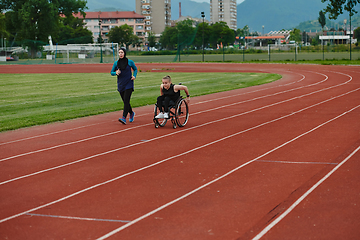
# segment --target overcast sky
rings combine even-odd
[[[193,0],[191,1],[202,2],[206,2],[210,3],[210,0]],[[237,4],[239,4],[245,0],[237,0]]]

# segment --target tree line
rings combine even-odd
[[[55,0],[51,1],[43,0],[18,0],[14,1],[6,0],[1,0],[0,3],[0,34],[10,42],[15,43],[20,42],[23,47],[28,47],[32,56],[35,56],[36,52],[49,42],[48,37],[51,36],[53,41],[60,44],[64,41],[67,43],[75,43],[92,42],[92,33],[85,28],[85,23],[80,19],[73,16],[74,13],[79,13],[85,17],[86,0]]]
[[[79,13],[85,18],[86,0],[18,0],[14,1],[6,0],[0,0],[0,33],[2,38],[7,38],[7,42],[21,42],[22,47],[28,47],[33,56],[44,45],[48,43],[48,37],[51,36],[54,43],[62,44],[73,43],[93,43],[92,32],[86,29],[85,24],[81,18],[74,17],[74,13]],[[212,24],[206,22],[196,23],[189,19],[176,23],[175,27],[166,27],[157,43],[153,33],[149,33],[146,44],[150,47],[154,47],[157,44],[162,48],[171,50],[176,49],[190,48],[201,49],[203,46],[207,48],[216,48],[220,45],[226,46],[235,42],[235,36],[249,36],[251,34],[247,25],[242,29],[238,29],[236,32],[230,29],[225,22],[219,22]],[[116,42],[127,47],[131,45],[138,46],[143,45],[139,37],[133,34],[133,28],[127,25],[111,28],[108,34],[109,42]],[[360,0],[340,0],[336,1],[328,0],[320,0],[328,3],[323,13],[329,13],[329,18],[336,19],[344,10],[349,12],[350,18],[357,12],[353,9]],[[299,40],[303,34],[297,29],[293,29],[291,39]],[[360,30],[356,29],[355,34],[358,35]],[[323,16],[321,16],[321,24],[323,24]]]

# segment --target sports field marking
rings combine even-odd
[[[266,227],[257,235],[252,239],[254,240],[258,240],[262,237],[278,223],[284,218],[298,205],[312,192],[322,183],[327,179],[345,163],[360,150],[360,146],[357,148],[348,156],[320,180],[315,184],[299,198],[284,212]]]
[[[60,218],[62,219],[79,220],[94,221],[111,222],[117,222],[126,223],[131,221],[124,220],[106,219],[88,218],[76,217],[68,216],[50,215],[38,214],[28,213],[24,215],[32,216],[41,217]]]
[[[300,162],[286,161],[270,160],[257,160],[257,162],[263,162],[276,163],[293,164],[322,164],[329,165],[327,164],[333,165],[337,165],[338,163],[322,162]]]
[[[219,177],[191,191],[174,200],[163,205],[158,208],[153,210],[118,228],[99,238],[96,240],[103,240],[125,229],[146,218],[170,206],[191,195],[212,184],[228,176],[238,170],[277,150],[287,145],[308,134],[329,123],[351,112],[360,107],[359,105],[325,122],[306,132],[301,134],[294,138],[265,153],[260,156],[241,165],[233,169]],[[208,145],[212,145],[212,144],[237,135],[240,133],[236,133],[229,136],[208,144]],[[343,164],[341,163],[334,169],[328,174],[325,176],[332,175],[331,174]],[[256,240],[260,238],[254,238]],[[359,147],[356,151],[360,148]]]
[[[142,141],[123,147],[111,150],[101,153],[97,154],[81,159],[54,167],[46,169],[40,171],[25,175],[15,178],[0,182],[0,185],[6,184],[11,182],[39,174],[53,170],[68,166],[81,162],[97,157],[101,156],[118,151],[124,149],[128,148],[153,141],[170,136],[183,132],[198,128],[211,124],[226,120],[237,117],[257,111],[286,102],[287,102],[313,94],[317,92],[325,90],[326,89],[322,89],[314,92],[299,96],[268,105],[258,108],[224,118],[212,121],[196,126],[178,131],[150,139],[146,141]],[[335,99],[346,95],[354,92],[360,90],[360,88],[342,94],[323,101],[300,110],[294,112],[288,115],[282,117],[288,117],[297,113],[304,111],[313,107]],[[274,119],[276,120],[283,119],[282,118]],[[257,125],[262,126],[263,124]],[[335,87],[333,86],[328,88]],[[269,123],[273,121],[267,122]],[[148,123],[151,124],[153,123]]]
[[[126,128],[121,130],[104,134],[99,135],[92,137],[87,138],[75,141],[62,144],[53,146],[51,147],[41,149],[13,156],[2,159],[0,159],[0,162],[28,155],[46,151],[48,150],[52,150],[58,148],[71,145],[95,139],[116,134],[127,131],[142,127],[154,124],[152,123],[147,123],[149,124],[138,125],[138,126]]]
[[[261,127],[266,125],[294,115],[298,113],[306,110],[314,106],[317,106],[325,102],[331,101],[329,99],[324,101],[297,111],[292,113],[285,116],[280,117],[258,125],[238,132],[227,136],[203,145],[189,150],[180,154],[162,160],[157,162],[135,170],[124,174],[117,177],[81,190],[54,201],[31,209],[21,213],[16,214],[6,218],[0,220],[0,224],[1,223],[26,214],[63,201],[80,194],[115,181],[125,177],[142,171],[147,169],[161,164],[170,160],[190,153],[217,143],[241,134]],[[302,134],[279,146],[256,158],[234,169],[220,177],[197,189],[167,204],[151,212],[136,219],[124,226],[130,226],[137,222],[170,205],[196,192],[210,184],[219,180],[230,174],[235,171],[271,153],[280,148],[321,127],[360,107],[359,105],[333,118]],[[121,230],[116,229],[116,233]],[[331,99],[338,98],[336,97],[332,97]],[[356,89],[360,91],[360,88]],[[228,117],[229,119],[234,117]],[[172,134],[176,134],[176,132]]]
[[[119,133],[124,131],[126,130],[121,130],[119,131],[113,132],[96,136],[76,141],[62,144],[46,148],[28,152],[1,159],[0,158],[0,162],[5,161],[19,157],[41,152],[65,146],[67,146],[78,143],[90,140],[96,139],[102,137],[111,135]],[[287,90],[273,94],[266,95],[259,97],[234,103],[233,104],[223,105],[221,108],[223,108],[240,104],[257,100],[264,98],[273,96],[297,90],[302,88],[304,87],[298,87],[300,88],[296,88],[288,90]],[[197,112],[190,115],[195,115],[218,109],[220,107],[216,108],[215,108]],[[146,126],[151,125],[150,123],[131,128],[126,129],[129,130],[137,128]],[[329,78],[326,75],[326,78],[322,81],[325,81]],[[236,94],[231,96],[232,97],[242,94]],[[216,100],[227,98],[229,97],[224,97],[223,98],[219,98]],[[211,101],[204,101],[201,103],[206,103]],[[305,86],[312,86],[313,84]]]
[[[29,140],[40,137],[49,136],[49,135],[61,133],[69,131],[76,130],[81,128],[90,127],[96,125],[109,123],[107,122],[103,122],[101,123],[97,123],[74,128],[67,129],[50,133],[38,135],[37,136],[29,137],[21,139],[11,141],[2,143],[0,143],[0,147],[2,145],[14,143],[22,141]],[[292,84],[297,82],[301,82],[305,77],[304,75],[297,73],[294,74],[302,75],[302,77],[301,79],[294,82],[289,83],[281,85],[278,85],[274,87],[271,87],[253,91],[248,92],[244,93],[231,95],[215,99],[216,100],[209,100],[198,103],[191,104],[194,105],[201,104],[217,100],[225,99],[242,95],[250,94],[253,93],[263,91],[270,89],[284,86]],[[152,113],[147,113],[145,114],[139,115],[138,117],[146,115],[154,114]],[[114,121],[118,121],[116,120],[111,120]]]

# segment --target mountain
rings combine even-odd
[[[171,17],[172,20],[175,20],[179,18],[179,2],[181,2],[181,15],[184,16],[189,16],[197,18],[201,18],[201,12],[204,12],[206,20],[210,21],[210,4],[205,2],[199,3],[201,2],[196,2],[189,0],[172,0],[171,2],[171,6],[172,10]]]
[[[301,22],[298,26],[297,24],[296,28],[302,30],[300,31],[313,32],[318,32],[322,30],[321,26],[318,21],[319,20],[311,20],[313,21],[309,21]],[[345,23],[347,24],[345,26],[344,19],[344,15],[336,20],[326,20],[326,24],[324,28],[324,30],[337,29],[341,28],[344,29],[349,29],[349,22]],[[360,27],[360,14],[358,14],[354,16],[352,18],[352,28]]]
[[[319,15],[319,11],[325,8],[327,4],[320,1],[322,0],[256,0],[246,0],[237,6],[237,27],[242,28],[246,25],[250,26],[250,31],[257,31],[262,33],[262,26],[264,26],[264,33],[285,29],[291,29],[298,25],[302,22],[314,20],[317,20]],[[344,14],[338,17],[338,20],[348,18],[348,14]],[[359,3],[356,7],[358,13],[360,8]]]
[[[237,27],[242,28],[246,25],[250,26],[250,31],[257,31],[262,33],[262,26],[264,26],[264,33],[285,29],[292,29],[305,22],[312,21],[310,25],[314,25],[317,30],[316,23],[319,15],[319,11],[325,8],[326,4],[321,2],[321,0],[246,0],[237,5]],[[210,21],[210,4],[207,2],[197,2],[190,0],[171,0],[172,10],[171,19],[174,20],[178,19],[179,15],[179,2],[181,2],[181,15],[201,18],[201,12],[205,12],[205,19]],[[135,11],[135,0],[87,0],[88,11]],[[332,20],[339,26],[344,19],[349,18],[347,12],[339,17],[336,21]],[[355,9],[360,13],[360,4],[358,4]],[[358,12],[356,16],[360,15]]]
[[[171,20],[175,20],[179,18],[179,2],[181,2],[182,16],[189,16],[194,17],[201,18],[201,12],[205,12],[205,19],[210,20],[210,4],[205,2],[197,2],[189,0],[172,0],[171,3],[172,9]],[[87,4],[88,10],[86,11],[114,11],[118,10],[121,11],[135,11],[135,0],[105,0],[107,1],[99,0],[87,0]]]
[[[87,0],[87,5],[88,9],[86,11],[92,12],[97,11],[123,11],[135,11],[135,0],[130,0],[132,1],[126,0],[105,0],[107,1],[99,0]]]

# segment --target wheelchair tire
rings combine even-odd
[[[188,121],[189,116],[188,105],[185,99],[180,98],[176,105],[175,112],[175,118],[176,122],[179,127],[184,127]]]
[[[154,112],[154,116],[155,128],[158,128],[158,126],[163,127],[166,125],[167,119],[159,119],[155,118],[160,112],[156,104],[155,105]]]

